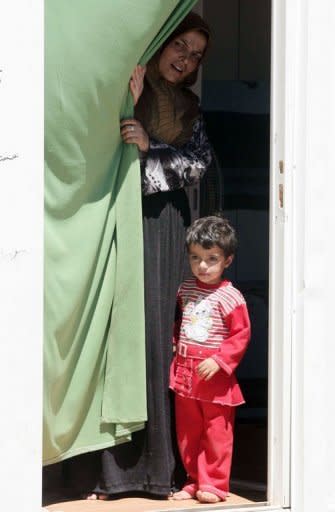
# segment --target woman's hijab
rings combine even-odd
[[[178,36],[191,30],[197,30],[204,33],[209,41],[209,27],[201,17],[192,11],[184,19],[174,32],[170,36],[162,48],[148,63],[143,92],[136,106],[135,117],[140,121],[150,137],[180,147],[191,139],[194,123],[199,115],[199,98],[188,88],[196,82],[198,69],[188,76],[185,81],[174,86],[168,82],[160,75],[158,65],[162,49]]]

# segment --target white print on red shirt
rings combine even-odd
[[[205,342],[209,336],[209,331],[213,324],[212,317],[211,319],[212,308],[211,303],[207,300],[202,298],[195,302],[191,301],[186,304],[185,310],[185,314],[186,320],[184,326],[183,325],[184,332],[187,338],[201,343]]]

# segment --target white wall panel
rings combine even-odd
[[[0,24],[0,173],[1,180],[0,195],[0,380],[1,397],[0,454],[1,508],[9,512],[20,509],[29,512],[39,510],[41,505],[42,383],[43,261],[42,257],[43,237],[43,3],[12,0],[1,7]]]

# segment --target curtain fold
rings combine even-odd
[[[134,113],[128,89],[128,82],[132,71],[138,61],[146,62],[194,4],[194,0],[94,0],[54,1],[46,0],[45,7],[45,331],[44,358],[44,429],[43,452],[44,464],[50,464],[74,455],[127,441],[133,432],[142,428],[146,419],[142,231],[140,172],[137,151],[134,146],[121,144],[119,130],[119,120]]]

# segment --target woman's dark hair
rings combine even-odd
[[[203,60],[204,56],[208,49],[210,38],[210,30],[208,24],[204,21],[202,17],[195,12],[191,11],[182,21],[177,27],[170,35],[167,39],[162,46],[161,51],[174,40],[184,33],[193,30],[197,31],[201,33],[206,37],[207,43],[204,53],[201,60]],[[197,79],[199,65],[196,70],[191,73],[186,79],[183,84],[187,87],[193,86]]]
[[[213,216],[203,217],[195,221],[188,229],[186,235],[186,243],[188,250],[191,244],[200,244],[204,249],[209,249],[216,245],[222,249],[226,258],[235,254],[237,247],[237,237],[234,229],[226,218],[214,214]]]
[[[191,11],[181,22],[176,28],[170,35],[164,43],[163,48],[168,45],[171,41],[179,36],[184,33],[193,30],[203,33],[207,40],[209,42],[210,34],[210,30],[208,24],[204,21],[202,17],[195,12]]]

